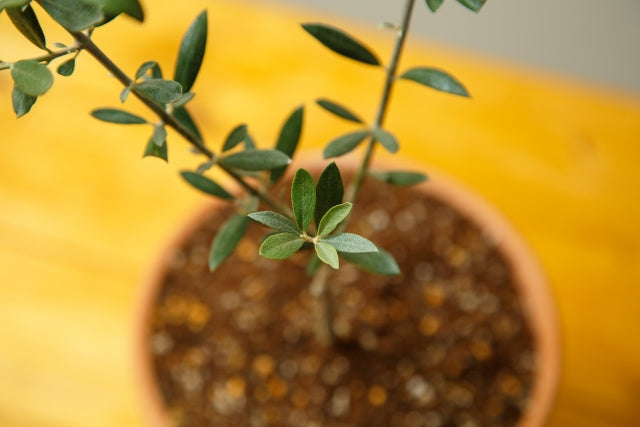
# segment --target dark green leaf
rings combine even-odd
[[[182,178],[195,188],[205,193],[227,200],[232,200],[235,198],[218,184],[214,181],[200,174],[189,171],[182,171],[181,174]]]
[[[366,138],[370,135],[370,131],[366,130],[362,131],[357,131],[339,137],[331,141],[325,148],[323,152],[324,159],[328,158],[337,157],[348,153],[353,150]]]
[[[486,0],[456,0],[460,3],[471,10],[475,12],[478,12],[482,7],[485,4]]]
[[[247,124],[241,124],[236,127],[230,132],[225,141],[223,147],[222,151],[226,151],[233,148],[243,141],[244,141],[247,135]]]
[[[186,108],[187,107],[180,107],[173,110],[173,117],[192,133],[197,139],[202,140],[201,134],[195,122]]]
[[[7,8],[6,11],[10,19],[14,25],[28,40],[41,49],[46,50],[46,43],[45,36],[33,9],[29,4],[24,9],[21,7]]]
[[[319,241],[314,244],[316,254],[320,260],[329,265],[335,269],[339,269],[339,263],[338,254],[335,248],[331,245],[325,242]]]
[[[79,31],[87,28],[103,20],[104,16],[102,10],[102,6],[95,2],[84,0],[39,0],[39,3],[54,20],[67,29],[71,31]]]
[[[463,85],[450,75],[440,70],[432,68],[423,68],[415,68],[408,71],[401,75],[400,78],[414,81],[437,90],[457,95],[468,97],[469,95]]]
[[[372,65],[380,65],[380,62],[375,55],[366,47],[361,43],[341,30],[324,24],[307,23],[301,25],[304,29],[324,45],[333,51],[341,55],[357,61]]]
[[[221,227],[213,240],[209,255],[209,267],[210,271],[214,270],[233,252],[237,245],[245,234],[248,227],[249,221],[246,216],[239,214],[235,214]]]
[[[75,67],[75,57],[64,62],[57,67],[57,72],[59,75],[67,77],[73,74]]]
[[[147,61],[141,65],[136,72],[135,76],[135,80],[137,80],[144,76],[147,71],[151,70],[155,67],[159,67],[156,61]]]
[[[153,134],[152,139],[156,145],[161,146],[166,143],[167,133],[165,128],[164,125],[155,125]]]
[[[102,109],[97,109],[91,112],[91,115],[95,118],[107,122],[122,124],[143,124],[148,122],[146,120],[136,115],[127,112],[122,110],[110,108],[100,108]]]
[[[248,217],[255,221],[281,232],[291,233],[300,236],[301,232],[292,220],[278,213],[269,211],[262,211],[260,212],[249,213]]]
[[[20,117],[28,113],[36,101],[38,97],[28,95],[23,92],[18,88],[14,86],[12,93],[12,101],[13,109],[17,117]]]
[[[384,172],[371,172],[371,175],[375,178],[381,181],[389,183],[393,185],[400,186],[408,186],[420,183],[425,181],[429,178],[422,173],[402,171],[388,171]]]
[[[270,259],[274,259],[276,260],[288,258],[300,249],[304,242],[300,237],[292,234],[283,232],[270,235],[263,241],[259,250],[260,255]]]
[[[6,8],[19,8],[30,3],[31,0],[0,0],[0,11],[4,10]]]
[[[22,60],[15,63],[11,69],[11,74],[16,86],[23,92],[28,95],[37,96],[44,94],[49,89],[53,83],[53,76],[46,66],[34,60]]]
[[[322,218],[331,207],[342,203],[344,192],[344,188],[339,169],[335,163],[336,162],[331,162],[323,171],[318,180],[316,187],[316,207],[314,215],[314,219],[317,226],[318,226]]]
[[[303,107],[301,106],[296,109],[287,119],[282,128],[276,145],[276,149],[284,153],[292,159],[299,142],[302,130],[304,113]],[[271,176],[270,178],[272,183],[276,182],[286,171],[286,167],[275,169],[271,172]]]
[[[207,35],[207,14],[204,10],[192,23],[183,37],[180,47],[175,70],[174,79],[181,84],[185,92],[189,91],[194,83],[201,66],[205,51]]]
[[[138,93],[146,98],[161,104],[168,104],[180,98],[182,94],[182,89],[181,84],[173,80],[157,79],[149,79],[133,85],[134,88]]]
[[[299,169],[296,173],[293,180],[291,188],[291,196],[292,206],[297,225],[300,230],[306,231],[309,226],[314,214],[316,201],[315,185],[309,172],[304,169]]]
[[[329,244],[342,253],[358,253],[377,252],[378,250],[376,246],[369,240],[359,235],[351,233],[342,233],[323,238],[322,241]]]
[[[432,12],[436,12],[443,2],[443,0],[426,0],[426,3],[429,8]]]
[[[392,255],[380,248],[378,248],[378,252],[362,253],[342,253],[341,255],[348,261],[358,266],[366,271],[382,275],[396,275],[400,274],[400,269]]]
[[[141,22],[144,20],[144,14],[141,6],[138,0],[90,0],[103,6],[104,13],[108,16],[116,16],[123,12]]]
[[[124,103],[129,95],[131,90],[131,86],[126,86],[120,93],[119,100],[120,98],[121,103]]]
[[[341,204],[331,207],[322,218],[318,226],[318,236],[322,237],[326,236],[335,230],[335,229],[349,214],[353,206],[350,202],[346,202]]]
[[[223,157],[219,159],[219,164],[229,167],[249,171],[258,171],[274,169],[289,164],[291,161],[289,157],[277,150],[247,150]]]
[[[255,143],[253,139],[250,134],[247,133],[246,138],[245,136],[244,144],[246,149],[249,150],[255,149]]]
[[[144,152],[143,157],[157,157],[164,160],[164,161],[168,162],[168,146],[166,143],[161,146],[156,145],[152,138],[150,139],[147,144]]]
[[[397,141],[393,135],[385,130],[380,128],[376,128],[373,132],[373,136],[385,149],[391,153],[395,153],[398,151],[399,145]]]
[[[353,113],[344,107],[326,99],[317,99],[317,104],[326,110],[339,117],[353,122],[360,123],[364,123],[361,119]]]

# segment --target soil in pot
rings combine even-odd
[[[233,256],[213,274],[207,270],[208,248],[215,232],[232,210],[215,211],[173,256],[153,308],[149,346],[157,381],[169,416],[180,426],[466,426],[515,425],[525,406],[532,386],[536,358],[533,335],[526,322],[510,268],[491,238],[467,219],[437,199],[411,188],[397,190],[376,182],[365,183],[350,230],[366,236],[395,255],[403,273],[399,276],[383,277],[365,273],[342,260],[343,268],[331,281],[331,294],[335,300],[334,327],[339,337],[336,347],[324,348],[314,340],[313,300],[308,292],[309,277],[304,273],[308,256],[299,254],[282,263],[259,257],[257,246],[266,229],[254,223]]]

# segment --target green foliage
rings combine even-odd
[[[173,80],[159,79],[149,79],[133,85],[133,87],[137,93],[148,99],[161,104],[167,104],[178,100],[182,94],[182,89],[181,84]]]
[[[180,174],[185,181],[198,190],[207,194],[226,200],[232,200],[235,198],[221,186],[214,181],[206,177],[199,173],[195,173],[190,171],[182,171]]]
[[[316,206],[314,214],[314,221],[319,228],[320,221],[331,207],[341,204],[343,200],[344,188],[342,179],[338,166],[332,161],[322,172],[318,180],[316,187]]]
[[[178,82],[182,85],[182,89],[186,92],[190,90],[194,83],[200,69],[205,54],[207,34],[207,13],[204,11],[198,15],[189,27],[182,40],[177,58],[174,76],[174,80]]]
[[[247,133],[247,124],[241,124],[236,127],[230,132],[225,141],[222,148],[222,151],[226,151],[233,148],[246,139]]]
[[[299,169],[296,173],[291,188],[291,201],[296,223],[300,230],[307,230],[310,224],[314,214],[316,202],[315,185],[309,172],[303,169]]]
[[[235,153],[219,158],[219,164],[232,168],[248,171],[262,171],[275,169],[287,165],[291,162],[290,158],[280,151],[274,150],[248,150]]]
[[[370,130],[361,130],[343,135],[331,141],[325,148],[323,152],[324,159],[338,157],[348,153],[355,149],[363,140],[371,135]]]
[[[211,247],[209,254],[209,267],[210,271],[214,271],[223,261],[227,259],[234,250],[239,242],[245,234],[250,220],[245,215],[239,214],[235,214],[221,227],[213,241]]]
[[[324,24],[311,23],[301,24],[305,30],[332,51],[348,58],[370,65],[380,65],[380,62],[375,54],[363,44],[341,30]]]
[[[361,124],[364,123],[359,117],[344,107],[338,104],[333,102],[326,99],[317,99],[317,104],[326,110],[335,115],[346,120]]]
[[[318,225],[318,237],[324,237],[332,233],[335,229],[350,213],[353,205],[349,201],[341,204],[331,207],[322,217]]]
[[[341,254],[346,260],[358,266],[364,270],[372,273],[387,276],[400,274],[400,269],[392,255],[386,251],[380,248],[379,247],[377,252],[353,253],[345,252]]]
[[[158,124],[154,126],[154,130],[152,135],[152,139],[155,144],[159,146],[161,146],[165,144],[166,143],[167,133],[165,128],[163,124]]]
[[[36,97],[45,93],[53,85],[53,76],[46,66],[34,60],[22,60],[15,63],[11,69],[11,75],[17,88],[25,94]]]
[[[351,233],[340,233],[323,238],[324,242],[329,244],[334,247],[338,251],[344,253],[364,253],[377,252],[378,250],[374,244],[364,237]]]
[[[292,114],[286,120],[280,132],[276,145],[276,149],[281,152],[292,158],[299,143],[302,131],[304,114],[304,108],[301,106],[294,110]],[[274,183],[283,176],[286,170],[286,166],[272,170],[270,179],[272,184]]]
[[[75,69],[75,57],[64,62],[58,66],[56,70],[59,75],[67,77],[72,75]]]
[[[32,107],[36,101],[38,97],[29,95],[20,90],[19,88],[14,86],[12,93],[12,103],[13,109],[17,117],[21,117],[29,112]]]
[[[426,3],[430,10],[433,12],[438,11],[436,10],[440,7],[444,0],[426,0]]]
[[[39,0],[39,3],[46,12],[57,22],[69,31],[80,31],[88,28],[102,21],[104,17],[102,6],[96,2],[85,0]]]
[[[105,15],[109,17],[114,17],[122,13],[128,15],[141,22],[144,20],[144,14],[141,6],[138,0],[89,0],[92,2],[101,5]]]
[[[6,10],[7,14],[14,25],[28,40],[41,49],[46,50],[46,39],[35,13],[30,5],[26,5],[24,8],[20,7],[7,8]]]
[[[385,130],[380,128],[373,129],[373,135],[374,139],[380,143],[386,150],[393,154],[397,152],[399,148],[399,145],[396,139],[392,134]]]
[[[322,241],[315,243],[315,250],[316,254],[320,260],[329,265],[335,269],[339,269],[339,260],[337,250],[331,245]]]
[[[269,211],[263,211],[261,212],[255,212],[248,214],[248,217],[255,221],[260,223],[275,230],[296,235],[300,235],[302,232],[292,220],[281,214]]]
[[[166,142],[159,147],[151,137],[148,142],[143,153],[143,157],[156,157],[168,162],[168,147]]]
[[[471,10],[475,12],[478,12],[482,7],[485,4],[486,0],[456,0],[460,3]]]
[[[453,77],[445,72],[437,69],[431,68],[422,67],[418,68],[414,68],[403,73],[400,78],[413,81],[440,91],[462,96],[468,97],[469,94],[462,84]]]
[[[29,4],[32,0],[0,0],[0,12],[6,8],[20,8],[24,6]]]
[[[134,114],[121,110],[112,108],[102,108],[91,111],[91,115],[95,118],[102,121],[121,124],[144,124],[148,122],[144,119]]]
[[[393,185],[400,186],[408,186],[417,184],[425,181],[429,178],[427,176],[421,173],[416,172],[400,171],[387,171],[385,172],[371,172],[370,174],[375,178],[379,180]]]
[[[299,236],[285,232],[273,234],[268,236],[262,243],[259,250],[260,255],[270,259],[279,260],[288,258],[299,250],[303,246],[304,242]]]

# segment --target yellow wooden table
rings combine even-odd
[[[0,426],[17,427],[143,426],[131,359],[131,325],[139,279],[171,230],[204,199],[182,183],[176,171],[196,163],[185,144],[170,133],[170,165],[151,159],[140,159],[150,128],[109,125],[89,118],[88,112],[98,106],[118,106],[119,85],[87,55],[81,53],[73,79],[56,77],[56,83],[27,116],[16,121],[11,110],[9,73],[0,73],[0,406]],[[469,101],[404,83],[398,85],[387,123],[403,144],[399,155],[428,163],[455,176],[497,206],[514,222],[542,260],[558,303],[564,350],[562,382],[550,426],[634,426],[640,417],[640,342],[638,333],[640,296],[640,100],[480,57],[413,41],[401,66],[436,65],[450,71],[466,84],[475,99]],[[156,58],[170,75],[180,36],[199,11],[209,7],[209,48],[192,108],[210,145],[216,147],[231,127],[246,121],[259,145],[272,145],[283,118],[301,103],[308,105],[304,145],[318,147],[342,130],[343,125],[311,105],[315,97],[326,96],[358,109],[363,116],[373,116],[382,81],[381,71],[343,60],[321,48],[295,24],[319,18],[313,13],[269,9],[254,2],[189,1],[178,16],[168,8],[174,1],[148,2],[147,22],[141,26],[126,18],[112,24],[115,37],[98,30],[94,40],[131,75],[143,61]],[[0,15],[1,56],[5,61],[33,52]],[[337,22],[365,40],[386,58],[391,45],[391,35]],[[150,119],[154,118],[133,102],[126,107]],[[49,41],[69,41],[63,33],[53,33]]]

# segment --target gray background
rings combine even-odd
[[[618,90],[630,91],[635,95],[640,95],[640,0],[489,0],[478,15],[474,14],[453,0],[446,0],[436,15],[431,14],[422,0],[418,0],[416,6],[426,9],[413,15],[412,32],[426,38],[505,59],[575,77],[580,80]],[[268,0],[272,2],[312,7],[375,25],[383,21],[397,22],[403,4],[403,0]]]

